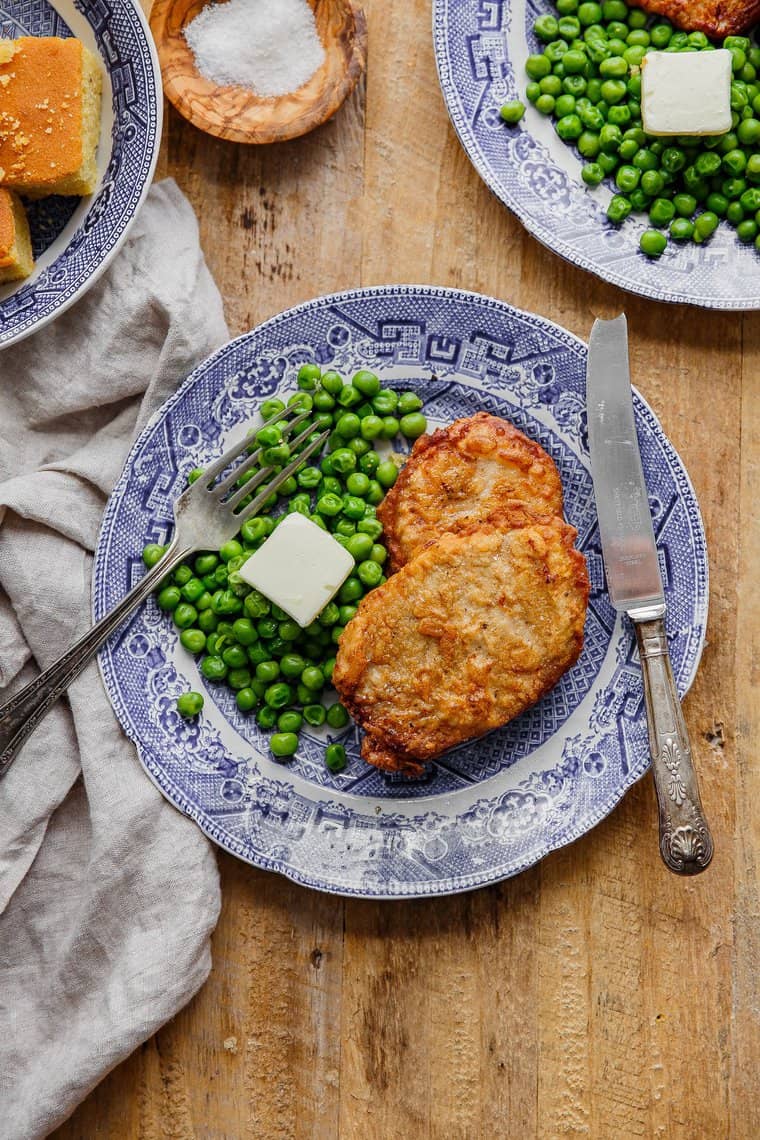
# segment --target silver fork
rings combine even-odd
[[[148,597],[156,585],[193,552],[220,547],[237,533],[244,522],[257,514],[270,494],[292,475],[301,463],[322,446],[330,432],[325,430],[288,463],[252,501],[236,513],[242,501],[275,470],[270,466],[265,467],[235,490],[238,479],[261,460],[264,448],[258,448],[220,480],[215,482],[251,445],[250,437],[227,451],[178,497],[174,504],[174,530],[172,540],[161,558],[126,595],[120,602],[52,665],[0,707],[0,778],[7,771],[22,746],[52,706],[95,655],[104,642],[136,607]],[[261,427],[279,423],[292,449],[299,447],[314,431],[310,425],[294,438],[288,438],[311,414],[309,410],[296,414],[298,405],[283,409],[266,421]]]

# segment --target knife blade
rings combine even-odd
[[[598,514],[603,558],[610,597],[617,610],[627,612],[633,609],[659,607],[664,612],[665,601],[652,522],[634,418],[628,359],[627,321],[623,314],[615,320],[596,320],[590,337],[587,376],[587,403],[589,442],[592,461],[592,475]]]
[[[665,865],[678,874],[693,875],[707,868],[713,855],[713,841],[702,807],[688,734],[670,662],[664,619],[666,606],[634,415],[628,357],[627,321],[623,314],[613,320],[596,320],[590,336],[587,369],[587,407],[590,456],[605,573],[611,599],[617,610],[626,613],[633,622],[641,661],[652,766],[658,805],[660,850]]]

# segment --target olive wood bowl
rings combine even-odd
[[[202,77],[196,69],[194,57],[183,35],[183,29],[205,6],[206,0],[155,0],[150,15],[150,24],[158,52],[165,94],[180,113],[198,128],[217,137],[240,143],[261,144],[287,140],[305,134],[329,119],[338,109],[353,89],[366,66],[367,28],[363,10],[352,0],[307,0],[313,9],[318,33],[325,51],[325,60],[309,81],[296,91],[279,97],[263,98],[242,86],[220,86]]]

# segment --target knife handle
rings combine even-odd
[[[643,673],[651,756],[659,814],[659,841],[662,858],[670,870],[678,874],[693,875],[705,870],[713,857],[713,840],[702,808],[688,734],[671,667],[663,618],[638,619],[632,613]]]

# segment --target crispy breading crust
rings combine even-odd
[[[728,35],[737,35],[747,30],[760,19],[760,0],[644,0],[630,0],[634,5],[648,12],[668,18],[678,27],[688,31],[701,31],[714,39],[721,39]]]
[[[333,679],[342,701],[366,733],[361,752],[367,761],[385,769],[413,773],[452,746],[504,724],[537,701],[577,659],[581,651],[589,585],[585,559],[573,546],[577,531],[555,516],[546,516],[514,529],[514,513],[508,512],[441,537],[360,602],[358,612],[341,635]]]
[[[539,514],[561,515],[562,509],[562,489],[559,474],[553,460],[538,444],[521,433],[509,422],[481,411],[417,440],[396,482],[378,508],[377,515],[383,525],[392,570],[397,570],[440,535],[455,528],[461,522],[483,517],[511,502],[520,502]]]

